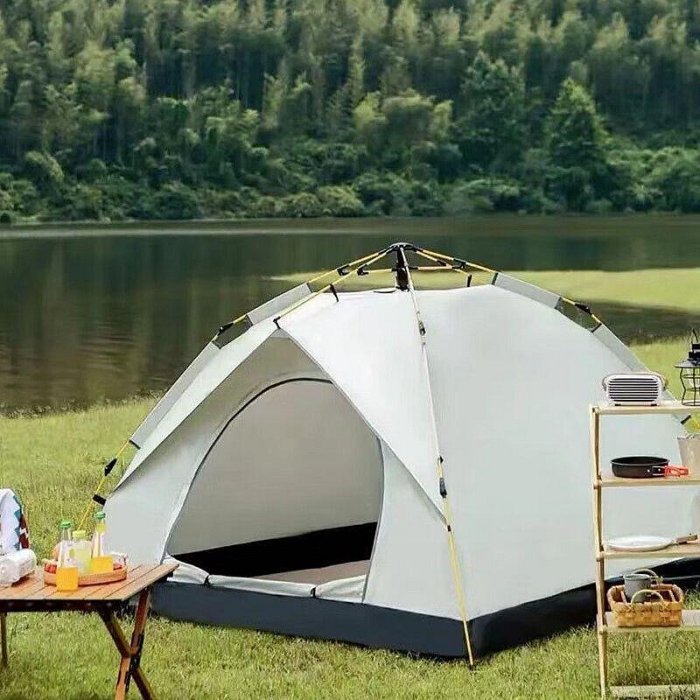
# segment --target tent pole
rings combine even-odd
[[[99,494],[113,469],[116,465],[119,459],[131,443],[127,440],[103,469],[103,474],[93,492],[93,496],[87,506],[79,522],[78,530],[82,530],[85,529],[86,522],[97,496],[100,499]],[[101,504],[104,501],[100,500]]]
[[[457,263],[457,265],[451,265],[447,268],[468,275],[468,270],[463,269],[466,267],[473,268],[482,271],[496,274],[498,271],[477,264],[470,261],[466,261],[425,249],[416,248],[415,252],[423,257],[438,263],[449,261],[452,263]],[[602,320],[595,314],[590,309],[587,305],[580,303],[559,294],[561,301],[588,314],[595,323],[601,325],[603,324]]]
[[[359,274],[359,270],[379,260],[387,255],[391,249],[386,249],[370,256],[337,269],[344,271],[339,276],[317,291],[310,295],[300,300],[285,310],[273,320],[279,328],[279,321],[288,314],[320,295],[330,290],[333,291],[336,285],[344,279],[354,273]],[[361,263],[354,269],[349,269],[353,264]]]
[[[325,272],[310,279],[305,281],[308,286],[334,273],[340,274],[338,280],[356,270],[348,269],[353,267],[362,265],[363,263],[370,264],[377,255],[386,253],[386,249],[384,249],[349,262],[337,268]],[[247,312],[228,322],[222,326],[212,340],[216,339],[220,335],[222,331],[245,320],[247,316]],[[331,288],[329,284],[320,291],[324,292]]]
[[[462,581],[461,570],[452,524],[452,515],[445,480],[443,465],[439,442],[427,351],[425,326],[423,322],[413,282],[403,246],[399,245],[396,250],[401,260],[401,266],[406,272],[407,287],[414,307],[421,343],[421,351],[428,395],[433,441],[436,454],[436,469],[438,474],[440,494],[442,498],[443,514],[445,520],[454,586],[462,624],[469,665],[474,666],[474,660],[468,626],[466,604]]]
[[[279,319],[320,294],[330,290],[335,293],[335,286],[345,277],[353,273],[357,273],[360,268],[372,264],[390,252],[390,248],[386,248],[379,251],[347,263],[341,267],[328,271],[309,280],[305,283],[311,284],[335,272],[339,274],[337,278],[313,294],[301,300],[283,312],[275,321],[279,321]],[[130,444],[128,439],[104,469],[104,473],[94,491],[94,495],[88,504],[79,522],[79,529],[83,529],[95,500],[99,497],[99,504],[105,501],[99,495],[110,473],[120,457]],[[248,314],[244,314],[223,325],[212,340],[216,339],[223,331],[244,320]]]

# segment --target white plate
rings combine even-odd
[[[605,544],[607,548],[616,551],[640,552],[651,551],[659,551],[671,545],[674,542],[669,538],[651,535],[635,535],[609,539]]]

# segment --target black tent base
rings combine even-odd
[[[462,625],[458,620],[357,603],[351,603],[307,597],[285,596],[200,585],[169,582],[156,587],[153,604],[155,612],[169,618],[210,625],[248,628],[291,636],[341,641],[373,648],[383,648],[435,657],[452,658],[466,656]],[[479,657],[559,633],[575,626],[591,624],[595,617],[595,593],[592,584],[583,587],[479,617],[471,621],[469,628],[474,656]],[[684,589],[700,583],[700,561],[684,560],[657,567],[656,571],[668,579],[682,577],[678,582]]]

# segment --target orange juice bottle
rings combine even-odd
[[[72,526],[71,521],[65,520],[60,523],[61,533],[59,543],[59,550],[56,574],[56,584],[57,590],[66,592],[77,590],[79,585],[79,572],[75,561],[73,547],[72,534],[71,530]]]
[[[90,572],[96,574],[111,573],[113,570],[113,564],[111,555],[105,551],[105,545],[104,541],[106,530],[105,513],[101,511],[95,514],[95,527],[92,540],[92,547],[90,565]]]

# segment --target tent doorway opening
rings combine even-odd
[[[358,576],[367,576],[382,500],[382,459],[379,441],[333,384],[321,378],[294,378],[272,384],[248,400],[223,426],[201,465],[171,533],[167,551],[177,559],[201,568],[212,575],[318,584]]]

